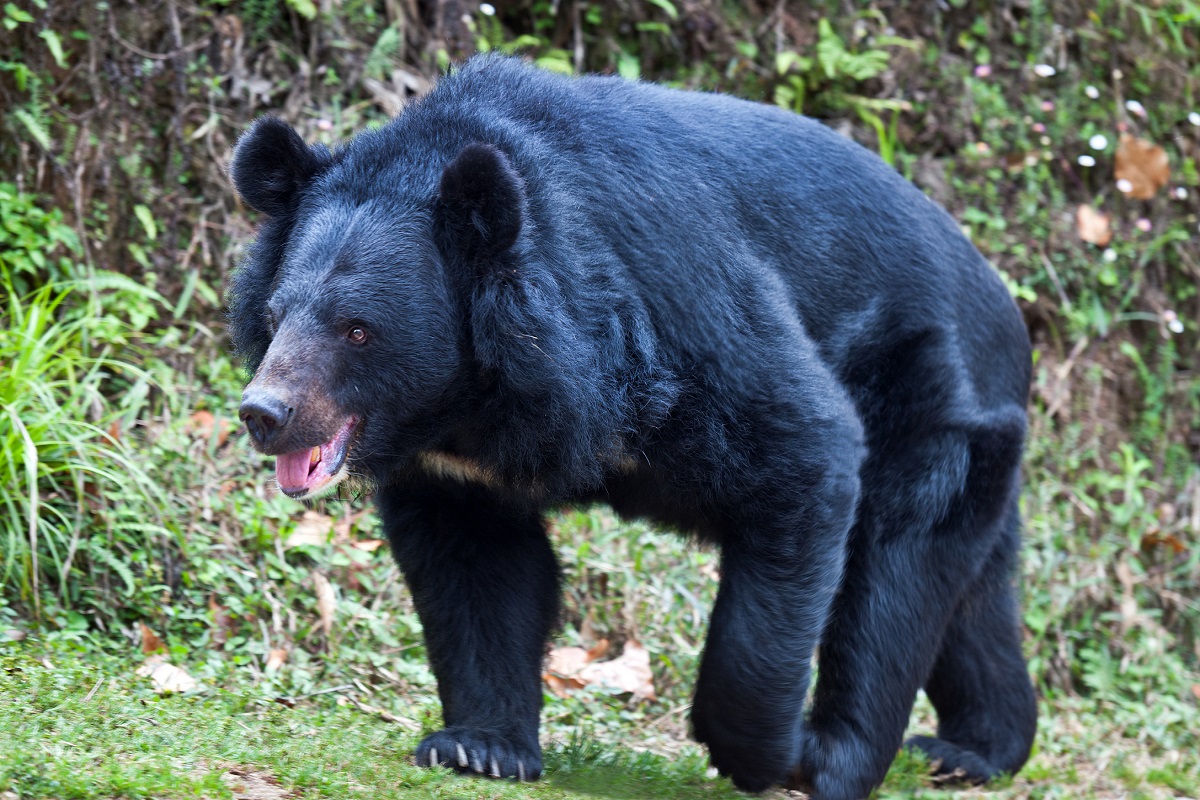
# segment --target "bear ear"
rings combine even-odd
[[[525,184],[505,154],[491,144],[473,143],[466,146],[444,171],[440,182],[439,199],[449,234],[468,260],[474,261],[499,255],[514,245],[521,230],[525,212]]]
[[[266,116],[258,119],[240,138],[236,146],[230,166],[231,176],[237,192],[250,207],[260,212],[273,216],[283,215],[293,210],[301,189],[314,177],[328,167],[332,157],[324,146],[309,147],[289,124],[276,117]]]

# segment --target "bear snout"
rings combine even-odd
[[[276,438],[294,415],[295,409],[281,397],[269,390],[251,386],[244,391],[239,413],[240,419],[246,424],[248,432],[258,447],[265,448]]]

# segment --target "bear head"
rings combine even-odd
[[[500,275],[517,248],[525,215],[525,186],[507,157],[496,146],[470,141],[442,157],[395,159],[378,132],[363,134],[339,152],[308,144],[285,122],[268,116],[257,121],[239,140],[231,164],[232,183],[247,205],[264,215],[257,239],[230,282],[230,321],[234,346],[253,377],[244,392],[240,412],[256,449],[275,458],[278,483],[287,495],[306,500],[323,494],[348,477],[370,484],[384,481],[406,458],[434,448],[466,410],[482,370],[470,342],[467,299],[481,269]]]

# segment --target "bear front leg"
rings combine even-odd
[[[535,780],[542,770],[538,731],[542,700],[541,671],[547,638],[556,618],[559,596],[559,573],[541,515],[534,509],[517,508],[498,502],[481,487],[447,483],[402,490],[384,489],[378,501],[394,556],[404,574],[423,626],[428,656],[437,680],[446,728],[425,738],[416,749],[416,762],[423,766],[441,765],[489,776]]]
[[[858,476],[846,470],[814,481],[792,480],[771,502],[759,504],[754,513],[734,522],[722,543],[721,580],[691,711],[694,737],[708,746],[713,765],[743,790],[757,792],[784,783],[800,758],[807,738],[803,717],[811,661],[843,574],[846,542],[858,494]],[[792,509],[781,509],[779,501],[790,496],[796,500]],[[796,497],[797,484],[810,486],[808,497]]]

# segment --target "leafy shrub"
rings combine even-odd
[[[125,293],[135,291],[127,279],[105,274],[75,278],[80,270],[71,258],[79,243],[57,210],[47,212],[6,184],[0,184],[0,293],[0,480],[8,487],[0,496],[0,590],[15,590],[23,601],[39,610],[41,584],[48,579],[69,606],[68,575],[82,561],[105,564],[132,586],[133,579],[120,557],[108,551],[93,531],[157,533],[163,526],[147,522],[146,513],[161,504],[154,484],[137,462],[114,422],[123,405],[113,400],[121,383],[145,378],[136,366],[108,355],[105,349],[122,323],[99,302],[99,291],[114,284]],[[139,502],[135,513],[119,510],[117,504],[132,494]]]

